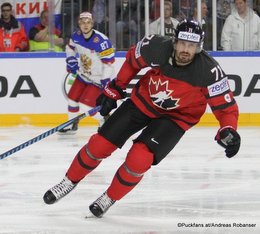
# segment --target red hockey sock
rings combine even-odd
[[[149,150],[145,144],[139,142],[134,144],[128,153],[125,162],[121,165],[113,179],[111,184],[107,191],[109,197],[115,200],[119,200],[129,192],[140,182],[142,178],[144,173],[150,168],[153,162],[153,153]]]
[[[94,134],[90,139],[88,143],[84,146],[81,149],[75,157],[68,170],[66,174],[69,179],[74,182],[78,182],[81,180],[88,174],[98,166],[102,160],[103,159],[111,155],[111,153],[118,147],[111,143],[99,134]]]

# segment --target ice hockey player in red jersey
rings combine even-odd
[[[117,107],[117,100],[124,98],[126,87],[141,69],[147,67],[151,68],[143,75],[133,89],[130,98],[123,102],[113,113],[97,133],[92,136],[87,144],[83,146],[75,157],[62,181],[47,191],[43,197],[45,204],[53,204],[73,190],[79,182],[99,165],[102,160],[110,156],[117,148],[121,148],[130,136],[142,130],[133,143],[123,163],[118,169],[108,189],[95,201],[89,207],[91,216],[101,217],[115,202],[120,200],[127,194],[140,182],[144,175],[153,165],[157,165],[177,144],[187,130],[198,123],[208,104],[211,108],[219,123],[220,127],[216,135],[215,140],[224,147],[226,156],[230,158],[238,153],[240,146],[240,137],[237,131],[238,107],[229,86],[227,76],[218,63],[203,50],[203,44],[204,34],[199,23],[185,20],[178,24],[173,40],[167,37],[162,37],[158,35],[152,35],[144,38],[135,46],[131,47],[127,53],[126,58],[116,78],[108,84],[97,100],[97,104],[102,106],[99,114],[106,116],[113,109]]]

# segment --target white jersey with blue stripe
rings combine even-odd
[[[81,31],[79,30],[73,33],[67,46],[66,47],[66,51],[67,57],[74,56],[78,55],[80,60],[79,65],[79,73],[80,77],[88,83],[90,80],[94,83],[100,84],[100,80],[109,78],[113,79],[115,75],[114,68],[113,64],[115,60],[115,56],[114,49],[110,41],[107,36],[96,30],[94,30],[90,38],[85,39]]]

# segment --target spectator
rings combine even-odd
[[[13,15],[12,14],[12,6],[11,4],[6,2],[1,5],[1,9],[0,30],[0,52],[12,52],[27,51],[28,49],[28,40],[24,27],[21,22],[17,21]]]
[[[233,0],[218,0],[217,3],[217,16],[218,18],[223,20],[224,22],[225,20],[231,13],[231,1]]]
[[[160,16],[160,0],[151,0],[153,1],[149,4],[151,4],[150,19],[153,21],[159,18]]]
[[[177,9],[177,11],[175,11],[176,19],[178,19],[178,21],[181,21],[188,18],[191,18],[192,12],[192,7],[194,3],[194,1],[192,0],[172,0],[172,2],[174,6],[175,9]]]
[[[174,29],[175,29],[179,22],[179,21],[172,17],[172,13],[173,9],[172,3],[168,1],[165,1],[164,4],[164,17],[165,31],[164,35],[166,36],[170,36],[172,37],[174,33]],[[149,27],[149,33],[152,34],[161,34],[161,18],[158,18],[158,19],[151,23]]]
[[[93,5],[92,12],[94,23],[94,28],[101,32],[105,34],[107,34],[108,30],[108,19],[107,14],[106,16],[108,3],[106,0],[95,0]]]
[[[208,9],[207,4],[205,0],[202,0],[201,3],[201,20],[202,28],[205,33],[205,35],[204,46],[203,46],[205,50],[212,50],[212,25],[211,20],[207,17],[208,13]],[[195,7],[193,13],[193,20],[197,21],[198,19],[197,11],[197,7]]]
[[[40,15],[40,24],[34,26],[30,29],[29,36],[30,42],[29,40],[30,46],[30,50],[33,51],[46,51],[50,50],[50,43],[52,39],[50,35],[49,36],[50,31],[49,26],[49,14],[48,10],[43,10]],[[55,27],[54,27],[50,30],[53,30],[53,35],[52,33],[53,39],[54,49],[56,52],[60,51],[64,51],[63,50],[62,46],[64,45],[64,41],[61,37],[61,31]]]
[[[234,51],[255,50],[260,50],[260,19],[258,15],[247,5],[247,0],[235,0],[235,8],[233,12],[227,18],[223,27],[221,38],[221,45],[225,51]]]
[[[107,82],[114,78],[114,66],[113,64],[115,60],[114,53],[114,49],[111,42],[105,35],[98,31],[93,29],[94,22],[91,13],[87,12],[82,12],[79,17],[78,21],[79,29],[73,33],[67,46],[66,47],[66,55],[67,71],[76,76],[76,78],[68,93],[68,115],[69,119],[76,117],[79,113],[81,106],[86,111],[92,108],[96,105],[96,99],[105,87]],[[78,123],[71,124],[73,125],[59,131],[59,134],[75,134],[78,128]],[[106,119],[99,114],[94,116],[99,122],[100,127]],[[77,57],[79,57],[79,63],[77,58]]]
[[[127,48],[137,42],[137,0],[117,0],[116,5],[116,31],[117,29],[116,45],[117,49],[122,49]]]
[[[233,2],[233,0],[218,0],[217,3],[217,44],[218,50],[221,50],[221,35],[222,29],[226,19],[231,13],[231,2]]]

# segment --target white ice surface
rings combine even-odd
[[[260,128],[239,128],[242,139],[241,149],[238,155],[231,159],[226,158],[221,147],[213,140],[217,129],[215,127],[209,128],[195,128],[190,130],[171,153],[160,164],[149,171],[138,186],[124,198],[116,203],[101,219],[85,219],[89,205],[107,189],[114,174],[123,161],[132,143],[130,139],[122,149],[117,151],[109,158],[103,161],[99,167],[81,182],[73,192],[57,203],[52,205],[45,205],[41,197],[47,190],[61,180],[78,150],[84,145],[92,134],[96,131],[96,127],[82,127],[75,136],[64,136],[52,135],[0,161],[0,234],[78,234],[91,233],[164,234],[168,233],[207,234],[245,234],[260,234]],[[26,126],[8,128],[0,128],[0,154],[50,129]],[[234,227],[233,223],[245,225],[250,224],[255,227]],[[216,227],[205,227],[212,222]],[[179,227],[185,223],[186,227]],[[232,227],[223,227],[224,224]],[[199,225],[204,227],[195,227]]]

